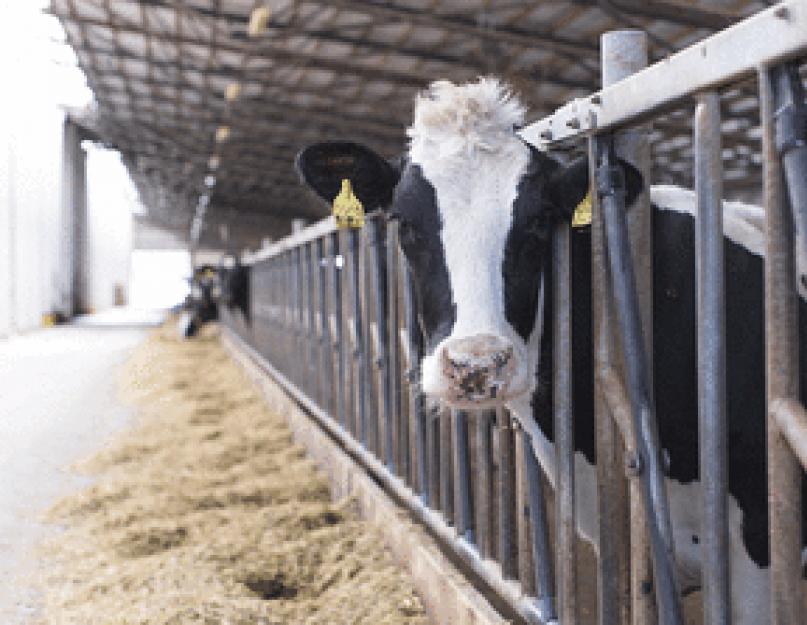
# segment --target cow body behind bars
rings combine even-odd
[[[326,200],[337,196],[342,178],[348,178],[367,209],[382,208],[400,222],[400,242],[412,270],[419,318],[426,341],[421,380],[423,392],[457,408],[487,408],[507,403],[530,435],[537,457],[553,483],[555,468],[552,425],[551,238],[555,224],[568,220],[588,190],[588,166],[583,158],[565,166],[519,141],[512,129],[522,123],[523,107],[493,79],[462,85],[438,82],[417,99],[408,155],[398,168],[364,147],[344,142],[319,143],[302,152],[297,163],[304,180]],[[726,228],[730,506],[730,532],[733,609],[737,625],[765,622],[767,611],[767,533],[761,212],[756,208],[731,205],[726,213]],[[661,443],[669,455],[668,487],[678,567],[683,588],[696,587],[700,582],[698,451],[694,268],[694,195],[687,190],[665,187],[651,190],[654,207],[654,360],[656,368],[656,401]],[[578,526],[584,537],[597,545],[590,289],[590,234],[587,228],[573,231],[573,387]],[[629,204],[642,186],[636,171],[626,167]]]

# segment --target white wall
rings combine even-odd
[[[97,311],[113,306],[115,302],[115,287],[123,288],[125,300],[129,300],[129,280],[133,239],[133,213],[139,209],[135,190],[118,153],[88,144],[87,149],[87,206],[88,228],[88,270],[87,303],[90,308]]]
[[[0,268],[0,335],[41,325],[42,314],[53,309],[58,296],[60,236],[62,227],[60,179],[63,113],[52,90],[56,83],[48,81],[54,66],[51,59],[41,48],[51,34],[39,27],[41,15],[30,10],[33,3],[22,4],[13,0],[0,8],[0,84],[4,85],[3,96],[0,100]]]
[[[62,193],[64,105],[78,107],[89,102],[90,94],[68,48],[55,42],[63,36],[56,19],[42,14],[48,0],[0,0],[0,146],[0,336],[39,327],[44,314],[64,309],[70,300],[72,262],[70,256],[73,229],[70,212],[65,210]],[[90,280],[90,290],[99,304],[106,304],[112,296],[112,288],[105,285],[128,274],[128,261],[122,260],[131,228],[124,220],[111,223],[111,214],[99,211],[88,216],[92,239],[89,251],[89,265],[98,269],[98,277]],[[96,207],[110,202],[95,190]]]

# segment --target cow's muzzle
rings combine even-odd
[[[481,334],[468,337],[448,340],[444,345],[440,357],[442,372],[447,383],[448,402],[469,403],[502,400],[506,394],[515,372],[514,346],[508,340],[494,335]]]

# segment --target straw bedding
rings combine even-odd
[[[352,501],[331,502],[327,484],[298,445],[294,444],[282,418],[267,409],[256,389],[226,355],[211,328],[195,341],[179,341],[170,328],[163,328],[142,345],[121,374],[122,395],[140,409],[136,427],[79,468],[98,478],[92,486],[59,502],[49,513],[49,520],[64,526],[64,531],[46,546],[46,571],[42,580],[45,604],[41,622],[53,625],[180,625],[371,624],[427,624],[423,608],[410,583],[394,565],[379,536],[358,518]]]

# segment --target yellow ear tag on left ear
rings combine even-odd
[[[336,220],[337,227],[342,228],[361,228],[364,224],[365,217],[362,203],[354,193],[349,179],[343,179],[341,185],[341,190],[334,200],[333,203],[332,213]]]
[[[590,191],[579,204],[578,204],[573,213],[571,224],[572,228],[580,228],[591,224],[592,218],[592,205]]]

